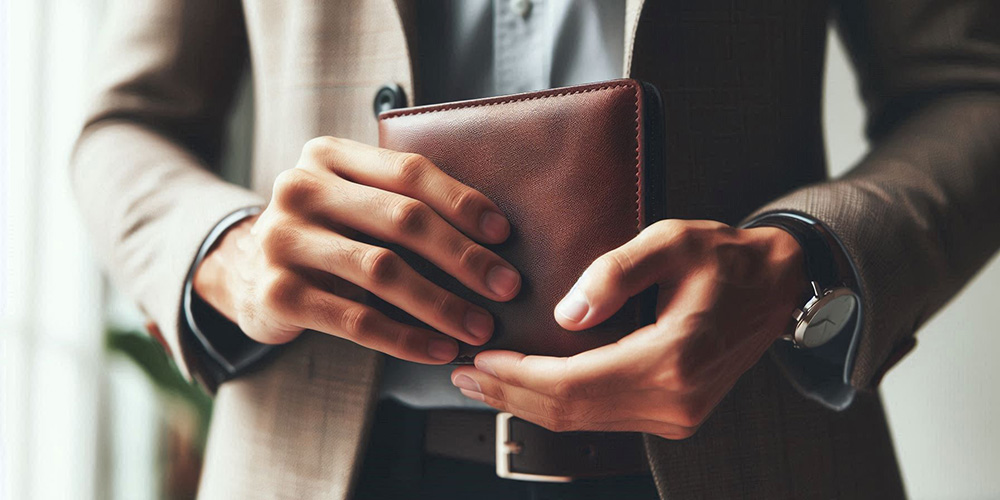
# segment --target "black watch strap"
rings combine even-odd
[[[763,226],[776,227],[784,230],[795,238],[803,250],[806,275],[809,280],[818,284],[822,289],[831,287],[837,283],[840,275],[835,257],[828,241],[821,229],[806,220],[782,214],[769,214],[761,217],[752,222],[748,227],[759,227]]]
[[[233,212],[218,223],[205,239],[190,269],[184,284],[181,320],[183,332],[191,337],[200,355],[194,362],[196,369],[191,371],[195,377],[212,392],[223,382],[244,372],[275,350],[275,346],[257,342],[250,338],[233,322],[217,311],[194,292],[193,285],[194,274],[208,253],[228,229],[245,218],[261,213],[261,207],[248,207]]]

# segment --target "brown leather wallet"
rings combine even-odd
[[[489,349],[507,349],[530,354],[566,356],[611,343],[652,320],[656,292],[651,289],[628,301],[619,312],[598,326],[575,333],[557,325],[552,311],[583,271],[599,256],[631,240],[644,226],[663,217],[662,106],[656,87],[631,78],[506,96],[392,110],[379,115],[380,147],[422,154],[451,176],[487,195],[507,216],[513,228],[507,242],[489,247],[520,271],[523,285],[517,297],[506,303],[492,302],[470,291],[453,278],[405,248],[387,244],[425,277],[492,313],[496,322],[493,337],[483,346],[462,345],[456,363],[469,363],[477,352]],[[416,319],[372,295],[374,305],[394,319],[420,324]]]

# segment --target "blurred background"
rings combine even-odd
[[[87,72],[94,35],[100,30],[104,0],[0,0],[0,255],[0,499],[131,499],[188,498],[195,489],[211,402],[202,392],[183,381],[143,330],[141,315],[109,286],[97,268],[77,214],[68,183],[67,161],[86,106]],[[993,382],[1000,374],[995,358],[1000,349],[1000,334],[991,314],[1000,303],[1000,264],[996,260],[918,335],[918,348],[886,377],[881,388],[909,496],[918,499],[1000,498],[1000,431],[994,422],[1000,411],[1000,391]],[[864,154],[863,115],[853,76],[838,40],[831,35],[826,83],[825,119],[831,174],[839,175]],[[247,162],[252,111],[249,86],[245,87],[232,121],[228,170],[238,182],[239,167]]]

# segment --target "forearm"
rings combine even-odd
[[[116,284],[138,303],[145,313],[157,325],[180,362],[182,352],[178,340],[181,295],[184,279],[202,241],[217,222],[237,208],[262,204],[263,200],[255,194],[225,182],[212,174],[202,162],[187,150],[164,136],[137,123],[125,120],[107,120],[93,123],[82,134],[72,161],[72,181],[77,200],[99,257]]]
[[[953,296],[1000,245],[1000,236],[995,219],[1000,212],[1000,95],[967,93],[938,98],[918,109],[875,143],[872,152],[844,178],[800,189],[763,207],[758,213],[775,210],[792,210],[811,215],[827,225],[838,236],[857,267],[865,315],[851,382],[854,387],[869,388],[911,346],[913,332]]]
[[[71,181],[98,255],[116,283],[137,303],[162,333],[183,371],[187,371],[178,333],[184,278],[203,240],[218,221],[240,207],[264,204],[260,197],[243,188],[226,183],[211,172],[220,155],[225,120],[236,85],[247,64],[247,49],[241,5],[237,0],[201,1],[195,0],[108,2],[106,29],[100,32],[92,73],[95,86],[83,128],[71,161]]]

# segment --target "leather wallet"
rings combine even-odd
[[[663,217],[662,104],[655,86],[631,79],[618,80],[504,96],[392,110],[379,115],[379,141],[382,148],[422,154],[451,176],[485,194],[497,204],[511,222],[511,235],[503,244],[487,246],[521,272],[522,288],[514,299],[505,303],[493,302],[470,291],[453,278],[405,248],[381,243],[397,252],[419,272],[432,281],[492,313],[495,327],[492,339],[483,346],[462,345],[456,363],[469,363],[483,349],[507,349],[529,354],[566,356],[611,343],[652,320],[656,291],[651,289],[630,300],[611,318],[592,328],[574,333],[564,329],[555,322],[553,309],[594,259],[634,238],[643,227]],[[372,295],[371,303],[394,319],[420,324],[416,319]]]

